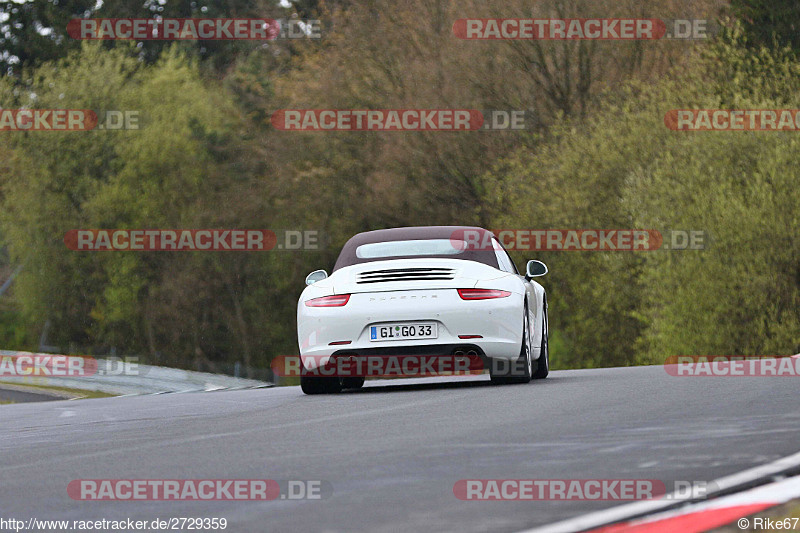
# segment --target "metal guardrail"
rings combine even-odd
[[[96,358],[97,370],[93,375],[81,376],[64,376],[42,375],[31,376],[11,375],[0,371],[0,381],[24,385],[34,385],[73,388],[119,395],[148,394],[176,392],[204,391],[261,387],[272,387],[274,383],[252,379],[239,378],[225,375],[130,363],[118,358]],[[68,357],[50,354],[0,350],[0,359],[27,356]]]

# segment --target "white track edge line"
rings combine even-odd
[[[673,506],[679,499],[675,492],[658,500],[650,500],[620,505],[609,509],[594,512],[570,519],[539,527],[521,531],[518,533],[570,533],[595,528],[641,515],[653,513],[661,509]],[[720,492],[783,472],[800,465],[800,452],[769,463],[748,469],[738,473],[722,477],[712,482],[718,489],[706,496],[709,497]]]
[[[791,500],[800,497],[800,475],[758,486],[748,490],[737,492],[711,500],[700,501],[687,507],[669,510],[635,519],[630,523],[635,526],[644,526],[657,523],[674,518],[697,512],[712,512],[749,503],[766,503],[772,506],[782,505]]]

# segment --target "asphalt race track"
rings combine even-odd
[[[671,487],[673,480],[708,481],[795,453],[800,449],[800,396],[797,381],[788,377],[672,377],[661,366],[551,372],[550,378],[526,385],[492,386],[486,377],[369,382],[363,390],[330,396],[304,396],[298,387],[141,396],[0,406],[0,514],[3,518],[145,520],[179,517],[227,518],[227,531],[386,531],[516,531],[620,504],[616,501],[461,501],[454,496],[453,485],[459,479],[659,479]],[[74,479],[190,479],[322,480],[333,492],[321,500],[223,501],[72,501],[66,487]]]

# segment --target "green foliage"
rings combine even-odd
[[[763,109],[781,107],[799,108],[798,65],[784,50],[750,50],[743,45],[740,29],[733,27],[719,41],[661,83],[648,87],[632,83],[583,124],[568,124],[555,129],[545,145],[535,152],[523,151],[505,161],[485,177],[491,200],[498,206],[495,226],[541,228],[653,228],[668,234],[669,230],[699,230],[707,233],[707,249],[640,252],[540,252],[539,256],[551,265],[549,284],[552,327],[563,334],[568,354],[558,357],[557,365],[588,366],[641,362],[662,363],[667,356],[685,354],[783,354],[800,352],[800,251],[796,237],[800,191],[796,186],[797,133],[764,132],[675,132],[666,128],[662,119],[669,109],[702,108]]]
[[[2,0],[0,4],[0,77],[24,66],[35,66],[47,61],[63,58],[71,51],[80,47],[79,42],[68,38],[66,30],[69,20],[83,16],[91,11],[96,2],[92,0],[31,0],[23,2],[11,0]]]
[[[288,18],[300,10],[303,18],[317,18],[318,2],[306,2],[296,7],[285,8],[270,0],[227,0],[223,2],[212,0],[175,0],[152,2],[132,2],[125,0],[107,0],[100,2],[93,0],[0,0],[0,76],[11,75],[19,78],[24,67],[33,67],[64,58],[81,47],[81,41],[67,35],[68,21],[79,18],[120,18],[143,19],[170,18]],[[184,40],[174,43],[164,40],[152,39],[134,42],[137,58],[148,63],[156,63],[165,50],[178,48],[188,56],[201,61],[204,69],[214,76],[225,74],[240,55],[246,55],[264,44],[258,41],[240,40]],[[107,49],[127,48],[129,41],[104,40],[102,46]],[[291,50],[291,45],[274,41],[268,45],[275,50],[283,48]]]
[[[800,36],[797,31],[800,26],[800,4],[793,0],[731,0],[731,11],[736,18],[740,20],[750,40],[756,48],[777,46],[778,47],[789,46],[796,51],[800,49]]]
[[[656,362],[678,354],[780,354],[800,351],[800,246],[798,239],[797,134],[768,132],[674,132],[663,125],[669,109],[800,107],[800,66],[791,48],[756,47],[750,30],[731,23],[715,41],[691,48],[626,47],[623,59],[577,46],[554,46],[550,43],[464,43],[450,38],[448,25],[465,8],[453,2],[413,0],[412,5],[377,0],[362,10],[346,2],[302,2],[301,13],[324,12],[333,19],[324,41],[214,50],[211,70],[197,43],[158,44],[141,49],[134,44],[83,43],[0,80],[1,106],[140,111],[140,130],[73,132],[3,132],[0,141],[0,273],[25,265],[0,303],[0,348],[35,348],[45,323],[50,322],[48,344],[68,349],[139,354],[156,363],[221,371],[240,361],[247,368],[265,368],[272,356],[296,353],[295,308],[305,274],[317,268],[331,269],[340,245],[355,232],[391,226],[435,224],[479,224],[494,228],[633,228],[706,231],[707,249],[641,252],[515,252],[518,264],[535,256],[549,264],[550,272],[542,281],[549,294],[553,367],[591,367]],[[542,121],[529,132],[414,133],[280,132],[268,126],[272,111],[283,108],[534,108]],[[80,228],[227,228],[318,229],[326,235],[329,247],[319,253],[242,253],[74,252],[64,247],[64,232]],[[548,87],[545,74],[561,63],[589,68],[593,82],[559,103],[548,96],[577,83],[566,70]],[[170,16],[191,15],[203,5],[174,4]],[[102,9],[125,10],[124,3],[110,2]],[[492,10],[474,1],[475,16]],[[545,61],[535,69],[526,58],[535,56]],[[516,2],[508,9],[525,10],[526,2]]]

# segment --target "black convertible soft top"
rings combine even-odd
[[[477,232],[479,236],[478,243],[488,242],[493,234],[487,230],[479,227],[461,226],[422,226],[418,227],[405,227],[370,231],[357,234],[347,241],[343,247],[333,269],[334,271],[347,266],[383,260],[404,259],[424,257],[429,258],[444,258],[476,261],[498,269],[498,263],[494,250],[490,247],[472,246],[457,255],[437,255],[389,257],[377,259],[373,258],[358,258],[355,249],[364,244],[394,241],[442,239],[463,239],[464,231]]]

